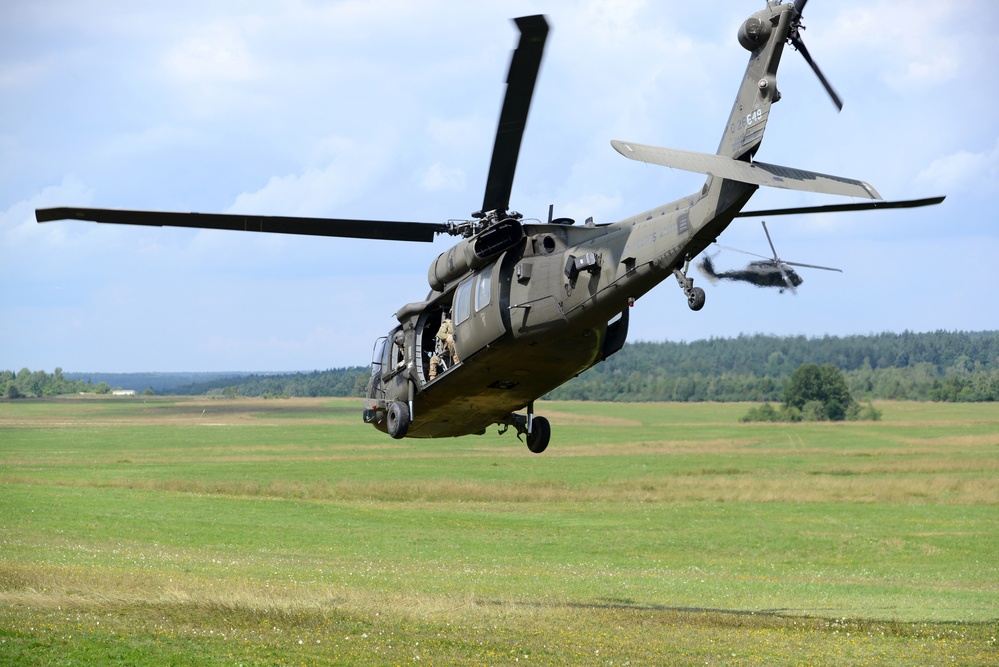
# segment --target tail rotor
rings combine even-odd
[[[788,39],[791,44],[802,56],[816,75],[831,98],[837,109],[841,111],[843,107],[842,101],[810,54],[801,37],[801,32],[806,28],[801,24],[803,10],[808,0],[795,0],[794,4],[795,8]]]

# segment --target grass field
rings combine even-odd
[[[131,665],[513,665],[731,665],[999,665],[999,404],[880,403],[883,421],[859,423],[741,424],[748,405],[541,403],[538,410],[553,422],[552,444],[543,455],[533,455],[509,433],[440,441],[392,440],[361,423],[359,401],[160,398],[76,399],[0,402],[0,665],[110,664]]]

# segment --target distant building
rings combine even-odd
[[[118,389],[120,390],[114,390],[111,392],[113,396],[134,396],[136,392],[133,390],[124,390]]]

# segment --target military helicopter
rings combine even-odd
[[[629,159],[708,174],[700,191],[612,224],[575,224],[572,219],[554,217],[550,206],[547,223],[529,222],[510,208],[510,198],[521,141],[550,26],[540,14],[514,19],[521,36],[512,57],[482,205],[469,219],[437,223],[60,208],[36,210],[38,222],[65,219],[153,226],[171,226],[425,242],[445,233],[462,239],[430,264],[428,295],[397,310],[398,326],[375,343],[362,420],[394,438],[431,438],[481,434],[492,424],[504,433],[512,427],[533,453],[544,452],[552,436],[549,420],[535,414],[535,400],[623,348],[627,336],[630,306],[662,281],[674,276],[691,309],[702,309],[706,296],[687,274],[691,260],[709,246],[736,217],[920,206],[939,203],[943,198],[886,203],[868,183],[754,161],[769,120],[771,105],[779,100],[776,75],[785,43],[789,43],[804,56],[838,107],[841,102],[813,61],[799,35],[805,0],[793,4],[770,0],[738,28],[738,42],[751,54],[717,153],[702,154],[612,140],[614,149]],[[742,209],[760,185],[838,195],[876,201],[743,213]]]
[[[744,269],[719,272],[715,270],[712,257],[706,254],[696,266],[709,281],[727,280],[751,283],[758,287],[776,287],[781,294],[788,288],[793,294],[804,281],[792,267],[802,267],[829,271],[842,272],[841,269],[781,260],[778,256],[765,221],[761,222],[773,255],[771,258],[735,248],[728,249],[762,258],[751,262]]]

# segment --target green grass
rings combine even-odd
[[[840,424],[741,424],[747,405],[543,403],[538,407],[553,423],[553,443],[538,457],[509,434],[434,441],[394,441],[361,423],[356,400],[209,400],[156,398],[0,402],[0,664],[530,664],[999,664],[999,482],[999,405],[879,404],[884,421]]]

